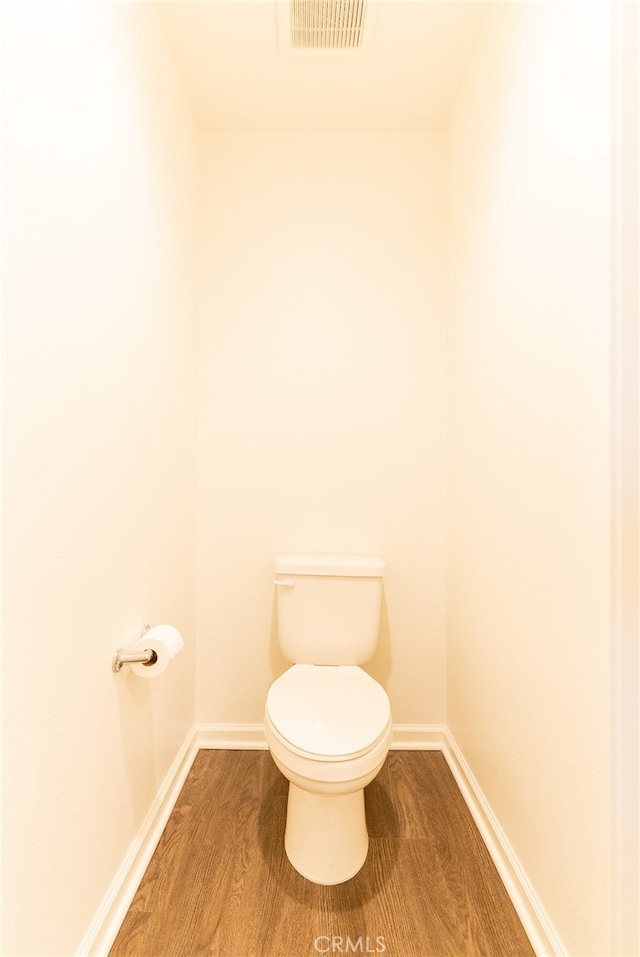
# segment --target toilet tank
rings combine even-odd
[[[361,665],[374,655],[379,633],[383,578],[385,567],[383,559],[368,556],[295,554],[278,556],[275,563],[278,632],[281,649],[288,660],[295,664],[344,665]]]

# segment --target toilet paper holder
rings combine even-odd
[[[139,663],[148,666],[155,664],[157,660],[157,655],[154,649],[147,649],[141,652],[130,652],[123,648],[119,648],[112,656],[112,669],[114,673],[119,673],[124,664]],[[141,638],[150,630],[150,625],[146,625],[142,632]]]

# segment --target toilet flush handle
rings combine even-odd
[[[295,583],[294,579],[274,579],[274,585],[279,586],[290,588],[295,587]]]

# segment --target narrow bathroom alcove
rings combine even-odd
[[[370,2],[376,26],[361,54],[281,51],[275,2],[55,3],[25,0],[3,4],[3,950],[18,957],[105,953],[135,947],[155,933],[145,902],[174,885],[183,951],[267,946],[269,919],[275,923],[271,949],[315,946],[278,922],[278,895],[260,897],[243,939],[225,921],[247,912],[246,889],[280,874],[288,904],[305,907],[314,893],[268,856],[268,831],[279,827],[279,783],[260,748],[267,688],[286,667],[273,624],[273,561],[277,554],[301,551],[381,555],[387,567],[379,648],[367,668],[390,696],[395,741],[383,779],[371,791],[374,857],[361,886],[320,894],[299,934],[386,936],[426,957],[425,912],[446,923],[439,947],[473,950],[474,933],[507,953],[515,907],[535,952],[591,956],[638,953],[638,271],[639,9],[636,3]],[[148,682],[110,670],[113,651],[135,641],[146,623],[175,625],[186,647],[162,676]],[[433,794],[459,813],[473,857],[463,855]],[[494,864],[510,896],[496,914],[484,906]],[[235,806],[228,834],[245,822],[254,843],[223,841],[216,829]],[[369,908],[386,887],[394,902],[380,898],[386,924],[379,928]],[[480,879],[480,917],[464,873]],[[191,830],[198,852],[191,857],[176,839]],[[430,841],[428,865],[409,846]],[[224,901],[224,911],[205,910],[207,894]],[[212,804],[206,813],[189,798],[203,792]],[[494,863],[465,814],[461,793]],[[189,901],[206,923],[189,924]],[[402,938],[395,912],[413,929]],[[398,901],[411,884],[408,914]],[[428,911],[435,887],[442,905]]]

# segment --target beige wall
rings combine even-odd
[[[396,722],[442,722],[445,716],[445,525],[444,314],[442,222],[444,207],[442,138],[418,134],[228,134],[209,139],[203,199],[202,292],[199,389],[198,636],[197,714],[202,722],[261,722],[268,685],[286,666],[272,632],[274,556],[287,550],[380,553],[388,562],[384,632],[371,670],[388,688]]]
[[[449,429],[450,556],[449,571],[448,724],[570,954],[612,954],[610,904],[611,804],[609,562],[610,219],[610,26],[607,5],[499,4],[491,12],[454,111],[451,142],[452,266],[451,279]]]
[[[141,4],[5,4],[4,13],[4,534],[4,907],[4,954],[69,955],[76,951],[194,720],[195,315],[194,136],[190,116],[178,88],[153,11]],[[183,632],[186,648],[167,672],[152,682],[111,673],[111,651],[137,637],[143,625],[169,621]]]

